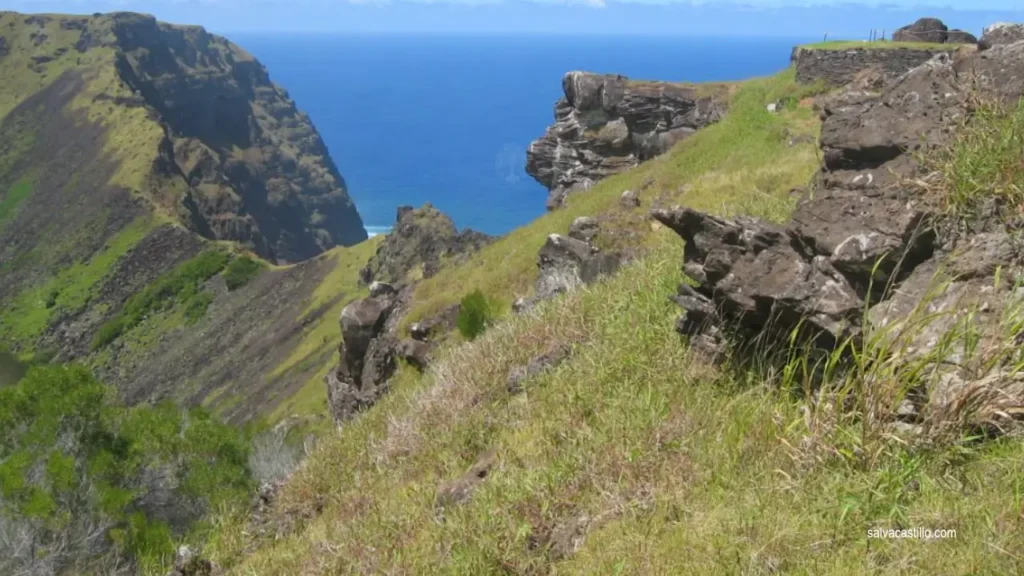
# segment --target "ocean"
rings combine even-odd
[[[771,74],[788,66],[791,47],[808,39],[605,36],[454,36],[233,34],[228,36],[266,64],[273,80],[284,87],[320,130],[370,234],[385,233],[394,222],[396,206],[431,203],[452,217],[457,225],[500,235],[543,214],[546,190],[524,172],[526,146],[552,122],[554,103],[561,95],[561,77],[570,70],[623,74],[631,78],[676,81],[727,81]]]

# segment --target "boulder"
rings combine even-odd
[[[968,32],[956,29],[953,29],[948,31],[945,43],[950,44],[978,44],[978,38]]]
[[[668,150],[677,142],[701,128],[719,120],[724,112],[724,99],[700,94],[695,88],[666,82],[638,82],[619,75],[603,75],[576,71],[567,73],[563,79],[563,97],[555,105],[555,123],[548,128],[544,136],[531,143],[527,151],[526,171],[550,191],[547,206],[549,210],[560,207],[568,195],[585,190],[605,177],[633,167]]]
[[[980,50],[986,50],[998,45],[1003,45],[1012,44],[1017,42],[1024,41],[1024,24],[1016,23],[1000,22],[991,25],[985,28],[978,44]]]
[[[901,176],[915,175],[916,164],[909,152],[940,146],[948,140],[950,126],[966,115],[966,87],[962,85],[952,58],[945,54],[939,54],[924,64],[909,71],[885,87],[880,94],[867,94],[824,108],[820,144],[824,158],[821,185],[828,187],[884,187],[893,183]]]
[[[614,273],[620,264],[621,256],[617,254],[608,254],[602,253],[589,243],[552,233],[538,254],[540,273],[536,286],[536,295],[543,299],[562,293],[571,291],[582,285],[594,283],[600,276]]]
[[[497,462],[497,451],[493,449],[483,454],[466,473],[439,486],[435,498],[435,507],[441,509],[466,502],[477,488],[484,482]]]
[[[387,389],[387,381],[397,368],[396,358],[398,343],[392,335],[393,325],[397,320],[396,310],[406,295],[387,290],[377,290],[377,294],[351,303],[343,309],[340,319],[342,343],[339,349],[340,364],[326,376],[328,401],[333,417],[339,422],[347,419],[373,404]]]
[[[469,229],[459,232],[449,217],[428,203],[419,208],[402,206],[397,209],[396,223],[360,274],[364,284],[370,284],[376,280],[400,285],[436,274],[443,262],[459,261],[493,241],[494,237]]]
[[[513,367],[510,371],[506,381],[508,393],[515,394],[522,392],[524,382],[537,376],[548,370],[556,367],[572,354],[572,345],[565,343],[559,343],[546,352],[531,359],[527,365]]]
[[[191,548],[183,545],[176,552],[174,565],[168,576],[216,576],[223,573],[220,568],[207,559],[202,557]]]
[[[596,218],[585,216],[575,218],[569,229],[568,234],[570,238],[584,242],[591,243],[597,235],[599,231],[599,224]]]
[[[398,356],[416,368],[421,371],[425,370],[429,363],[430,347],[426,342],[412,339],[405,339],[400,342],[396,350]]]
[[[625,190],[620,197],[620,203],[623,207],[628,208],[632,208],[639,207],[641,202],[639,197],[636,193],[631,190]]]
[[[928,17],[924,17],[919,19],[911,25],[905,26],[898,29],[892,34],[892,40],[896,42],[913,42],[936,43],[946,43],[948,35],[948,28],[940,19]]]

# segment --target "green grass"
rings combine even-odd
[[[218,248],[210,248],[166,273],[128,300],[120,312],[102,326],[93,339],[92,348],[96,351],[106,346],[141,323],[151,314],[179,305],[184,306],[187,322],[194,322],[201,318],[212,301],[212,295],[201,291],[201,284],[224,269],[228,263],[229,255]]]
[[[265,267],[263,261],[247,256],[242,256],[232,260],[223,273],[225,279],[226,285],[229,291],[235,290],[245,285],[259,274]]]
[[[966,44],[953,44],[918,42],[897,42],[881,40],[871,41],[843,40],[828,41],[801,45],[801,49],[822,50],[844,50],[860,48],[872,50],[901,49],[946,51],[954,51],[964,46],[970,46]]]
[[[279,495],[279,518],[310,518],[284,539],[263,541],[253,554],[241,554],[246,539],[229,523],[207,548],[236,575],[374,573],[489,574],[494,573],[627,574],[792,573],[835,574],[888,573],[1018,573],[1024,566],[1024,520],[1019,513],[1024,496],[1024,445],[1013,438],[978,446],[959,442],[913,445],[877,433],[855,412],[832,418],[842,398],[795,395],[800,379],[715,369],[690,356],[672,326],[680,310],[665,298],[680,280],[678,238],[661,230],[649,255],[607,282],[547,304],[534,316],[512,317],[474,341],[444,353],[432,373],[420,379],[410,370],[401,371],[388,398],[323,443]],[[482,452],[496,447],[499,463],[469,502],[437,516],[433,502],[439,484],[464,472]],[[567,364],[527,382],[524,395],[508,396],[505,375],[555,342],[576,342],[575,354]],[[903,527],[956,529],[958,538],[945,540],[868,540],[868,529]],[[577,553],[565,559],[549,546],[551,530],[579,518],[587,519],[586,537]]]
[[[1024,99],[1013,105],[1008,106],[995,102],[979,102],[970,120],[958,128],[958,137],[948,146],[935,153],[928,153],[921,160],[933,169],[940,179],[926,184],[939,195],[951,213],[963,218],[975,218],[993,200],[1001,204],[1002,208],[1012,214],[1020,214],[1024,209]]]
[[[103,278],[110,272],[114,265],[152,230],[152,222],[143,218],[135,221],[126,227],[110,240],[102,250],[86,261],[77,262],[59,271],[57,275],[40,285],[28,289],[17,295],[10,304],[4,307],[0,322],[0,339],[17,344],[23,349],[30,350],[36,340],[45,330],[54,316],[62,311],[79,311],[95,296]]]
[[[481,286],[486,295],[507,299],[530,286],[537,247],[548,232],[562,232],[575,215],[600,214],[613,226],[631,227],[641,256],[611,279],[543,304],[534,313],[504,318],[472,342],[450,343],[425,375],[403,367],[380,403],[327,437],[279,493],[270,528],[282,527],[285,534],[264,540],[246,534],[245,519],[227,514],[205,549],[232,574],[729,574],[1020,573],[1024,568],[1024,444],[1014,437],[980,443],[963,426],[1005,414],[998,405],[976,410],[972,401],[927,409],[920,442],[893,435],[881,418],[928,374],[924,369],[953,349],[964,349],[963,367],[1000,363],[1019,368],[1023,358],[1011,337],[982,338],[969,314],[942,337],[933,355],[907,362],[916,331],[940,314],[925,302],[914,317],[877,332],[826,359],[824,393],[810,387],[808,357],[801,348],[762,350],[756,363],[731,362],[716,368],[691,355],[673,328],[680,309],[666,298],[684,278],[680,270],[681,240],[673,233],[617,208],[617,193],[653,177],[643,203],[680,202],[726,214],[746,211],[782,220],[791,206],[786,187],[814,172],[814,152],[785,147],[781,130],[815,130],[815,118],[805,106],[791,106],[780,118],[758,114],[764,103],[803,95],[791,92],[788,75],[740,86],[733,102],[734,119],[704,130],[665,156],[605,182],[572,200],[567,210],[547,215],[490,246],[469,262],[427,281],[416,295],[419,314]],[[433,504],[439,485],[464,473],[481,454],[496,449],[497,463],[468,502],[438,513]],[[526,381],[523,394],[511,396],[505,386],[508,372],[560,343],[573,343],[573,356],[556,368]],[[868,530],[911,527],[956,530],[956,538],[929,541],[868,539]],[[999,330],[1018,334],[1024,314],[1007,310]],[[566,526],[580,525],[576,549],[559,548]]]
[[[13,185],[0,200],[0,228],[15,216],[17,208],[29,197],[33,189],[33,185],[31,181],[27,180],[21,180]]]

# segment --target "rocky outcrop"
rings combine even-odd
[[[534,296],[527,298],[519,298],[513,305],[513,311],[519,313],[530,309],[539,302],[593,283],[603,276],[612,274],[617,271],[624,257],[617,253],[604,253],[588,240],[584,240],[579,238],[593,238],[596,233],[596,221],[592,219],[577,219],[573,226],[575,237],[568,237],[557,234],[550,234],[538,255],[539,276],[536,281]]]
[[[337,422],[346,420],[375,403],[387,390],[387,381],[397,368],[397,342],[393,334],[393,314],[406,295],[400,295],[390,284],[374,283],[369,297],[354,302],[344,307],[339,320],[343,342],[339,349],[340,363],[327,377],[328,403],[332,414]]]
[[[888,81],[929,60],[942,50],[919,48],[875,48],[871,47],[834,49],[796,47],[792,57],[796,70],[797,81],[808,85],[820,81],[830,86],[842,86],[851,82],[860,74],[870,70],[875,71]],[[949,51],[956,50],[952,46]]]
[[[562,80],[564,96],[555,106],[555,122],[541,138],[531,143],[527,152],[526,171],[550,191],[547,203],[548,210],[560,207],[569,193],[586,189],[607,176],[630,168],[667,151],[677,142],[703,127],[719,120],[724,112],[725,99],[704,94],[698,88],[663,82],[632,81],[623,76],[570,71]]]
[[[978,44],[980,50],[986,50],[995,46],[1002,45],[1012,44],[1017,42],[1024,41],[1024,24],[1001,22],[989,26],[984,29],[983,34]]]
[[[999,311],[1012,299],[1011,282],[996,283],[993,276],[1021,277],[1021,238],[1016,226],[990,222],[972,235],[959,235],[955,228],[945,226],[939,212],[912,182],[920,176],[913,152],[948,143],[952,128],[970,112],[966,95],[976,84],[977,74],[994,73],[1005,75],[1024,64],[1024,53],[997,50],[994,59],[975,54],[957,62],[941,55],[885,86],[880,95],[859,95],[840,107],[825,109],[821,141],[824,159],[816,190],[802,198],[788,226],[778,226],[748,218],[727,220],[686,208],[653,211],[653,216],[685,239],[683,270],[697,285],[682,284],[673,299],[685,310],[676,327],[698,347],[715,352],[721,347],[723,333],[731,330],[746,342],[788,342],[794,331],[819,350],[831,351],[844,341],[857,341],[865,331],[881,331],[906,362],[922,359],[958,367],[964,346],[951,345],[948,352],[935,352],[944,335],[968,314],[984,311],[973,320],[982,330],[1000,317]],[[948,383],[967,378],[955,370],[929,390],[932,403],[948,399]],[[892,329],[905,321],[924,303],[928,317],[914,319],[913,330]],[[992,94],[1005,95],[1005,82],[992,81],[986,84]]]
[[[490,474],[497,462],[497,451],[493,449],[482,454],[469,470],[462,475],[446,482],[439,486],[435,496],[435,506],[439,510],[464,503],[470,499],[473,494]]]
[[[443,263],[454,264],[493,241],[494,237],[467,228],[460,232],[449,217],[428,203],[419,208],[404,206],[398,207],[395,225],[361,273],[362,281],[367,284],[375,280],[397,284],[401,284],[433,276],[440,268]]]
[[[892,36],[892,40],[896,42],[915,42],[961,44],[974,44],[978,41],[976,37],[964,31],[955,29],[951,30],[938,18],[925,17],[919,19],[912,24],[897,29]]]

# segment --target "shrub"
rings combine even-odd
[[[77,573],[75,568],[118,553],[142,567],[165,564],[177,538],[183,537],[209,508],[242,504],[253,486],[247,466],[249,448],[244,433],[216,421],[207,412],[183,409],[169,403],[128,408],[120,404],[114,392],[81,367],[49,366],[31,368],[20,384],[0,389],[0,573]]]
[[[493,314],[490,303],[482,292],[478,289],[463,298],[457,320],[457,326],[462,336],[469,340],[473,340],[483,333],[492,320]]]
[[[261,262],[248,256],[242,256],[231,261],[224,273],[225,280],[228,290],[232,291],[245,285],[260,273],[264,266]]]

